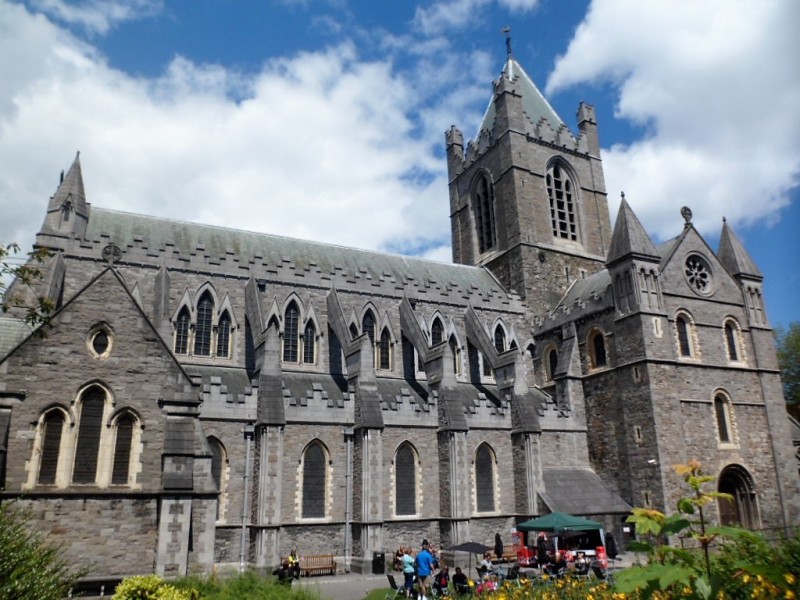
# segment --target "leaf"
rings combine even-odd
[[[701,577],[694,580],[694,586],[695,590],[699,596],[705,600],[709,600],[712,596],[712,587],[706,579]]]
[[[695,510],[694,502],[690,499],[686,498],[681,498],[677,504],[677,508],[680,513],[687,514],[694,514]]]

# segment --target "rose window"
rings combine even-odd
[[[684,273],[687,281],[691,288],[696,292],[702,294],[708,294],[711,290],[711,273],[706,261],[697,256],[691,256],[686,260]]]

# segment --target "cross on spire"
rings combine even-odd
[[[511,29],[508,25],[501,30],[506,36],[506,40],[507,56],[509,60],[512,56],[512,52],[511,39],[510,33]]]

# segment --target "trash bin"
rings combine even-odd
[[[372,574],[381,574],[381,575],[385,573],[385,552],[373,552]]]

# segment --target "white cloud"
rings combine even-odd
[[[652,2],[630,2],[626,0],[595,0],[564,55],[559,58],[547,86],[548,93],[584,82],[611,82],[619,88],[617,116],[645,126],[648,136],[628,146],[619,145],[603,152],[608,194],[613,198],[623,189],[647,228],[663,236],[674,234],[676,200],[693,208],[696,226],[707,232],[718,233],[720,214],[736,225],[775,218],[775,213],[789,202],[787,192],[800,183],[800,81],[796,64],[800,43],[795,30],[800,18],[800,4],[792,0],[757,2],[722,0],[680,0]]]
[[[442,144],[444,125],[434,133],[416,131],[408,113],[419,110],[417,91],[385,61],[362,62],[353,46],[345,43],[325,51],[272,60],[256,75],[246,77],[219,66],[203,66],[177,56],[158,80],[136,79],[109,67],[92,50],[41,17],[32,16],[19,6],[0,3],[0,22],[17,34],[13,42],[24,65],[0,66],[0,76],[14,77],[14,86],[0,88],[0,160],[5,169],[0,184],[0,212],[11,217],[0,221],[0,239],[29,245],[44,216],[47,198],[54,192],[60,170],[68,166],[76,150],[80,150],[88,201],[98,206],[368,248],[430,248],[448,237],[447,200],[443,161],[433,155]]]
[[[90,33],[103,34],[119,23],[130,20],[153,15],[159,13],[163,7],[163,0],[87,0],[77,3],[60,0],[33,0],[33,5],[44,13],[57,20],[67,24],[80,26]]]

